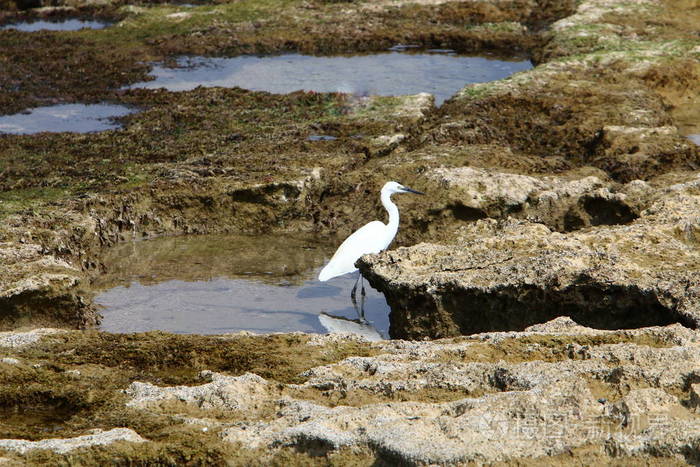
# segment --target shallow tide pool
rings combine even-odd
[[[135,110],[121,105],[105,104],[62,104],[50,106],[33,108],[18,114],[0,116],[0,134],[29,134],[43,132],[68,132],[85,133],[115,129],[121,126],[112,120],[135,112]]]
[[[25,32],[34,32],[43,30],[50,31],[74,31],[82,29],[102,29],[110,25],[110,23],[99,21],[91,21],[75,19],[66,19],[68,20],[54,21],[39,20],[3,25],[5,26],[0,26],[0,30],[13,29]]]
[[[322,57],[293,54],[274,56],[244,56],[229,58],[183,57],[177,60],[178,67],[172,68],[155,64],[151,73],[155,80],[134,84],[130,88],[166,89],[173,91],[186,91],[200,86],[239,87],[251,90],[283,94],[299,90],[322,92],[340,92],[361,95],[406,95],[426,92],[434,95],[438,106],[468,84],[502,79],[516,72],[530,69],[533,65],[527,60],[506,61],[487,57],[462,56],[446,51],[436,51],[432,53],[403,53],[393,51],[385,53],[367,55]]]
[[[695,97],[684,103],[676,106],[671,112],[675,122],[679,130],[679,132],[695,144],[700,146],[700,98]]]
[[[312,333],[353,332],[374,340],[388,337],[389,309],[382,294],[366,285],[365,317],[368,324],[361,323],[349,297],[356,275],[347,275],[322,283],[316,279],[318,272],[332,254],[338,242],[321,241],[311,235],[286,235],[254,236],[237,235],[165,238],[124,244],[110,250],[103,260],[108,270],[95,281],[93,286],[97,292],[96,301],[102,308],[103,319],[101,329],[109,332],[122,333],[160,330],[178,333],[217,334],[244,331],[259,333],[303,331]]]

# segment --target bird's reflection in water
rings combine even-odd
[[[351,319],[340,316],[335,316],[328,314],[322,312],[319,316],[319,320],[322,326],[330,333],[347,333],[359,335],[371,341],[378,341],[383,339],[383,336],[369,323],[364,318]]]
[[[379,340],[388,338],[388,315],[386,302],[381,294],[369,286],[370,296],[365,305],[365,310],[361,310],[354,304],[345,308],[329,311],[322,311],[318,318],[320,323],[328,333],[349,333],[361,335],[370,340]],[[344,297],[343,288],[337,286],[320,283],[298,290],[297,297],[301,299],[331,297]],[[347,299],[349,306],[352,300]]]

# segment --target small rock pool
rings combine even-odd
[[[84,29],[103,29],[112,24],[103,21],[72,19],[65,19],[67,20],[54,21],[40,20],[15,23],[0,26],[0,30],[7,30],[12,29],[24,32],[49,31],[74,31]]]
[[[87,133],[119,128],[118,124],[112,119],[134,113],[135,110],[122,105],[106,104],[62,104],[50,106],[33,108],[21,113],[12,115],[0,115],[0,134],[30,134],[42,132],[64,132]]]
[[[360,95],[407,95],[425,92],[433,94],[438,106],[468,84],[492,81],[505,78],[514,73],[532,68],[531,61],[522,59],[505,60],[492,57],[459,55],[448,49],[410,53],[396,51],[367,55],[341,56],[324,57],[293,54],[273,56],[242,56],[230,58],[181,57],[177,61],[177,67],[155,65],[151,73],[153,80],[135,84],[130,88],[166,89],[173,91],[185,91],[201,86],[239,87],[251,90],[283,94],[299,90],[322,92],[339,92]]]
[[[96,303],[102,307],[103,320],[100,328],[106,332],[124,333],[160,330],[177,333],[218,334],[242,331],[260,333],[301,331],[310,333],[351,332],[376,340],[388,337],[389,309],[383,295],[366,284],[365,324],[361,324],[349,297],[356,275],[352,274],[321,283],[316,278],[319,270],[332,255],[340,241],[320,240],[314,236],[285,234],[256,236],[236,235],[164,238],[123,244],[111,249],[102,259],[108,271],[95,279]]]
[[[675,107],[672,111],[672,115],[681,135],[683,135],[696,145],[700,146],[700,97],[693,97],[686,102]]]
[[[240,87],[250,90],[284,94],[302,89],[319,92],[340,92],[358,95],[406,95],[427,92],[434,95],[438,106],[468,84],[502,79],[512,74],[533,67],[529,61],[521,59],[510,61],[488,57],[460,56],[449,50],[439,50],[409,53],[402,48],[371,55],[321,57],[293,54],[274,56],[242,56],[231,58],[186,57],[177,60],[177,68],[155,65],[152,71],[155,80],[134,84],[129,88],[166,89],[174,92],[190,90],[200,86]],[[14,115],[0,115],[0,134],[30,134],[42,132],[66,132],[87,133],[119,128],[114,119],[136,111],[125,106],[105,103],[88,105],[76,103],[33,108]],[[328,140],[329,136],[319,135],[316,140]]]

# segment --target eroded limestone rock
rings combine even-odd
[[[625,192],[626,186],[619,186],[592,175],[581,178],[557,177],[539,177],[466,167],[447,168],[435,168],[426,175],[439,183],[438,192],[448,191],[448,204],[472,210],[481,217],[502,218],[510,215],[546,224],[554,230],[567,231],[595,225],[622,224],[630,222],[638,216],[638,201],[629,197]]]
[[[213,382],[199,386],[183,386],[162,388],[149,383],[133,382],[125,392],[131,399],[126,405],[134,407],[143,407],[155,404],[161,401],[176,400],[194,404],[203,409],[219,408],[229,410],[254,410],[255,402],[269,390],[267,381],[255,374],[247,373],[239,377],[231,377],[206,370],[201,376],[211,378]]]
[[[600,405],[594,401],[585,385],[573,380],[555,384],[529,391],[517,391],[441,404],[430,404],[410,402],[371,405],[362,407],[342,407],[329,408],[300,401],[286,400],[280,402],[281,410],[274,422],[260,426],[254,432],[258,440],[270,445],[294,445],[302,448],[318,445],[331,449],[355,445],[370,445],[384,459],[410,464],[452,463],[473,460],[499,461],[514,457],[538,457],[548,453],[553,454],[572,446],[571,442],[582,428],[577,421],[584,417],[594,417],[602,411]],[[568,442],[550,436],[535,444],[526,429],[545,430],[557,422],[571,430]],[[247,427],[225,429],[221,436],[230,441],[254,442]],[[525,418],[536,426],[517,427],[518,421]],[[573,445],[593,441],[581,436]],[[562,414],[558,420],[549,420],[553,413]],[[515,430],[510,436],[506,430]]]
[[[30,331],[22,332],[0,332],[0,347],[4,347],[17,348],[32,344],[40,340],[44,336],[61,332],[59,329],[47,328],[38,328]]]
[[[585,446],[603,457],[625,461],[663,447],[663,456],[679,460],[688,454],[685,446],[697,437],[700,418],[683,404],[687,397],[686,381],[700,377],[699,333],[678,325],[622,331],[604,331],[584,327],[565,316],[520,332],[479,334],[466,339],[425,342],[387,341],[372,344],[378,354],[368,357],[349,357],[332,364],[316,367],[303,373],[305,383],[278,385],[279,391],[259,390],[270,384],[250,373],[240,377],[215,376],[215,382],[255,381],[230,387],[238,400],[254,400],[256,406],[273,406],[275,414],[229,423],[219,404],[200,404],[201,397],[217,397],[221,390],[213,383],[190,387],[159,388],[164,393],[175,394],[184,391],[197,397],[183,397],[181,401],[217,413],[217,421],[203,413],[198,419],[184,415],[183,422],[217,432],[222,440],[240,446],[272,452],[286,448],[319,454],[346,449],[367,449],[380,461],[412,465],[469,462],[512,462],[520,459],[551,458]],[[327,345],[340,337],[318,337],[314,345]],[[240,413],[238,406],[227,408],[231,415]],[[158,410],[158,406],[149,404],[149,410]]]
[[[136,443],[141,443],[146,441],[133,430],[126,428],[115,428],[107,431],[97,430],[92,434],[80,436],[73,438],[64,438],[46,439],[38,441],[32,441],[12,439],[8,439],[0,440],[0,448],[17,452],[23,454],[31,450],[38,449],[50,450],[59,453],[63,454],[76,449],[93,446],[101,446],[110,444],[119,441],[124,441]]]
[[[696,188],[697,180],[693,180],[659,190],[655,202],[640,214],[640,218],[627,225],[611,225],[565,234],[554,232],[542,224],[511,219],[503,221],[487,219],[476,222],[464,228],[458,241],[451,245],[421,244],[362,258],[358,264],[373,286],[384,292],[392,309],[392,336],[418,338],[425,336],[440,337],[494,330],[518,330],[564,315],[572,316],[577,322],[603,329],[626,328],[677,322],[694,327],[700,325],[700,252],[697,247],[700,201]],[[494,200],[502,204],[529,196],[538,187],[533,179],[518,177],[524,183],[491,183],[491,192],[470,198],[486,205]]]

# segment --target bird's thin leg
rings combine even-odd
[[[356,311],[358,310],[356,298],[356,291],[358,283],[362,275],[358,273],[358,277],[351,292],[351,300]]]
[[[364,284],[364,279],[362,278],[360,282],[361,282],[361,299],[360,314],[360,318],[363,323],[367,323],[367,322],[364,315],[364,306],[366,294]]]

